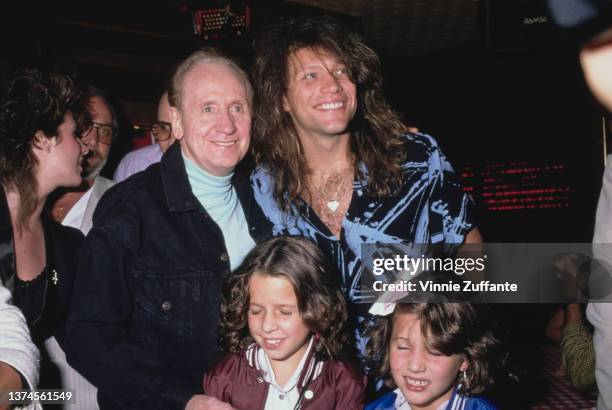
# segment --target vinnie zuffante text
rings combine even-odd
[[[450,272],[460,276],[466,273],[477,272],[484,272],[487,255],[474,258],[467,257],[463,258],[445,258],[420,256],[415,258],[404,255],[396,255],[389,258],[373,258],[372,263],[372,272],[376,277],[385,273],[406,274],[413,276],[421,272],[441,271]],[[401,280],[391,284],[378,280],[373,283],[373,290],[377,292],[413,292],[417,291],[434,292],[518,292],[518,284],[509,282],[499,283],[494,283],[484,280],[479,281],[463,280],[461,284],[453,281],[446,283],[435,282],[430,280],[415,281]]]

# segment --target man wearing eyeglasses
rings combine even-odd
[[[89,149],[89,153],[83,161],[83,183],[78,188],[60,192],[59,196],[52,206],[52,214],[53,218],[64,225],[71,226],[81,230],[86,235],[91,228],[93,212],[102,194],[115,183],[110,180],[99,175],[107,161],[113,140],[117,134],[118,122],[114,111],[103,91],[94,87],[90,87],[89,111],[92,118],[92,126],[82,134],[81,140]]]
[[[100,176],[100,172],[106,163],[113,140],[117,134],[118,124],[115,112],[109,103],[105,93],[101,90],[94,87],[89,88],[90,97],[88,107],[92,120],[92,126],[81,135],[81,140],[89,149],[89,153],[83,161],[83,183],[75,189],[58,192],[59,196],[52,206],[52,214],[53,218],[64,225],[74,227],[81,230],[85,235],[91,230],[93,213],[101,197],[115,183],[109,179]],[[98,410],[98,406],[96,397],[97,389],[92,385],[67,363],[65,355],[55,338],[51,338],[44,343],[48,354],[60,371],[64,388],[78,390],[77,404],[80,409],[89,410]]]
[[[145,170],[149,165],[159,162],[163,154],[175,140],[170,122],[168,94],[164,93],[160,99],[158,106],[157,116],[157,120],[151,127],[151,132],[155,142],[154,144],[138,149],[127,154],[120,162],[114,175],[114,181],[119,182],[138,172]]]

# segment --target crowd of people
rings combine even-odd
[[[465,244],[483,242],[474,217],[474,204],[434,138],[409,129],[383,98],[380,60],[358,35],[330,17],[311,17],[284,21],[265,31],[256,42],[256,58],[251,77],[233,59],[213,48],[197,50],[178,65],[161,99],[152,131],[157,143],[128,154],[116,169],[114,182],[99,175],[119,132],[116,114],[103,90],[79,85],[67,75],[32,69],[21,71],[3,85],[0,103],[0,251],[0,390],[75,389],[78,409],[405,409],[493,409],[500,405],[480,396],[495,380],[502,347],[491,311],[483,304],[392,301],[383,314],[365,301],[361,285],[363,243],[443,244],[446,251],[453,254]],[[598,382],[610,371],[599,366]],[[595,341],[611,343],[596,332]],[[39,403],[23,404],[38,409]]]

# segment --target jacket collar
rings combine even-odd
[[[162,158],[160,163],[162,183],[164,195],[166,199],[168,208],[172,212],[181,212],[192,211],[202,208],[199,202],[193,194],[188,178],[183,157],[182,156],[180,142],[173,143]],[[232,180],[232,184],[235,189],[244,211],[248,218],[248,210],[251,204],[249,178],[249,160],[244,160],[236,167]]]
[[[164,195],[166,199],[168,208],[172,212],[179,212],[192,211],[198,209],[200,205],[191,190],[181,152],[180,143],[176,143],[171,145],[167,152],[163,155],[160,163],[162,183]]]
[[[453,389],[451,397],[448,401],[442,404],[438,407],[438,410],[449,410],[464,409],[468,401],[468,397],[459,394],[458,389],[458,384]],[[393,404],[395,410],[411,410],[411,407],[404,396],[400,388],[396,388],[391,394],[392,400],[385,400],[384,402],[378,403],[388,405]]]
[[[105,192],[115,184],[115,182],[104,177],[100,176],[95,178],[94,183],[90,189],[91,193],[84,210],[81,222],[80,230],[86,235],[91,229],[93,225],[93,216],[96,206]]]
[[[300,391],[309,383],[317,379],[321,374],[325,364],[325,362],[317,359],[314,353],[315,349],[314,345],[307,351],[307,357],[297,383],[298,390]],[[259,352],[262,349],[256,343],[252,343],[244,352],[249,367],[256,370],[260,373],[262,372],[257,359]]]
[[[459,386],[460,385],[456,385],[453,390],[451,397],[445,409],[450,409],[448,410],[456,409],[460,409],[464,408],[468,399],[467,397],[460,394],[458,390]]]

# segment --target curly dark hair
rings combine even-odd
[[[343,357],[343,349],[348,345],[348,335],[346,330],[347,312],[346,302],[339,285],[339,274],[327,260],[319,249],[312,242],[300,237],[280,236],[268,240],[254,248],[247,256],[242,264],[232,275],[225,284],[221,309],[221,322],[220,326],[223,344],[228,352],[235,353],[247,348],[253,341],[248,329],[249,283],[255,273],[286,278],[292,285],[296,295],[301,318],[313,334],[318,334],[318,342],[313,347],[315,354],[320,359]]]
[[[455,354],[463,354],[468,363],[466,374],[467,382],[461,384],[460,394],[478,394],[494,383],[494,370],[501,358],[500,342],[495,334],[490,310],[486,304],[458,303],[398,303],[393,314],[386,317],[380,317],[368,331],[369,339],[366,348],[369,363],[375,375],[384,378],[386,384],[391,387],[396,387],[391,377],[390,368],[389,346],[395,317],[400,314],[415,314],[420,324],[421,330],[427,341],[427,347],[448,356]]]
[[[35,135],[40,130],[47,139],[57,136],[59,127],[64,121],[64,116],[68,113],[72,114],[77,125],[76,135],[80,135],[90,124],[90,118],[86,108],[87,95],[83,91],[82,87],[77,86],[71,77],[57,73],[46,73],[36,69],[22,69],[2,86],[0,93],[0,182],[5,189],[16,190],[19,195],[21,205],[16,219],[19,226],[23,226],[38,204],[37,192],[38,186],[35,176],[35,170],[38,162],[32,148],[36,143]]]
[[[367,188],[369,193],[377,197],[386,197],[397,191],[402,185],[401,163],[405,156],[403,134],[408,130],[396,112],[386,103],[382,90],[382,77],[380,60],[374,51],[365,45],[361,37],[339,22],[326,16],[301,18],[297,20],[288,19],[263,31],[255,44],[257,54],[253,69],[253,79],[255,90],[253,152],[258,164],[267,168],[276,180],[274,196],[281,209],[288,210],[291,203],[305,187],[305,179],[310,170],[290,115],[283,108],[283,96],[287,93],[289,59],[292,54],[303,47],[334,54],[348,69],[350,78],[355,83],[357,91],[357,111],[350,125],[352,152],[357,160],[354,165],[356,175],[363,178],[358,165],[361,161],[368,170]]]

